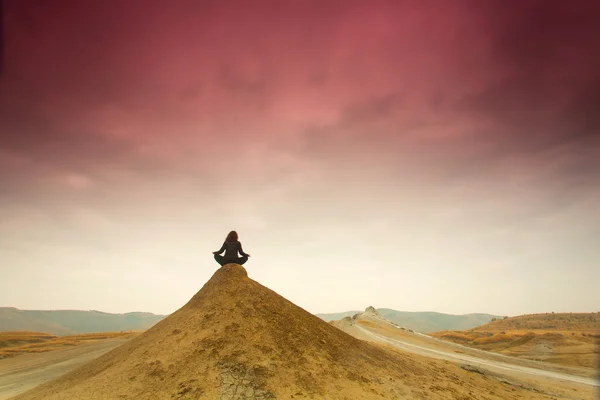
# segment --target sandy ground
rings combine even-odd
[[[133,336],[102,340],[97,342],[83,344],[69,348],[44,353],[32,354],[26,354],[15,357],[0,360],[0,400],[5,400],[24,392],[45,382],[53,379],[104,354],[131,339]]]

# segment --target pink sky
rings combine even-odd
[[[4,62],[0,83],[0,253],[4,278],[0,283],[0,307],[96,309],[113,312],[138,310],[165,313],[175,310],[200,288],[218,265],[210,258],[229,230],[236,229],[252,258],[247,265],[250,276],[314,313],[363,308],[370,305],[411,311],[482,312],[511,315],[551,311],[598,311],[600,215],[600,56],[600,38],[595,27],[600,8],[592,2],[526,1],[508,5],[501,1],[174,1],[4,1]]]

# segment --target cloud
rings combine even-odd
[[[52,266],[88,260],[90,269],[121,263],[133,272],[146,273],[141,264],[163,272],[166,260],[179,260],[187,273],[197,267],[196,251],[214,240],[214,233],[237,227],[264,256],[262,268],[279,276],[277,285],[288,285],[277,261],[306,248],[289,266],[308,265],[303,271],[309,280],[337,259],[336,268],[354,271],[357,281],[377,282],[362,273],[367,263],[386,277],[396,276],[385,251],[400,249],[393,262],[414,267],[408,273],[426,289],[430,272],[454,279],[446,266],[459,264],[458,273],[487,279],[481,265],[510,269],[536,261],[559,269],[568,267],[540,249],[560,248],[562,258],[593,234],[598,222],[598,113],[598,35],[594,34],[596,6],[550,1],[528,1],[508,6],[503,1],[431,1],[229,2],[102,1],[83,5],[76,1],[41,2],[6,1],[6,60],[0,86],[0,235],[11,235],[15,277],[21,264],[36,269],[26,255],[36,253],[47,236],[55,248],[43,250]],[[589,248],[578,271],[585,275]],[[69,247],[74,254],[61,259]]]
[[[600,125],[591,110],[597,107],[600,78],[600,56],[596,50],[600,44],[600,35],[596,33],[595,21],[600,13],[600,6],[592,2],[577,4],[558,1],[529,1],[508,7],[499,3],[489,8],[489,16],[492,60],[496,65],[496,73],[479,93],[465,100],[464,108],[493,118],[513,143],[527,147],[552,146],[565,140],[585,141],[600,134]]]

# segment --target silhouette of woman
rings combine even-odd
[[[244,252],[242,248],[241,244],[238,239],[238,235],[236,231],[231,231],[227,236],[220,250],[213,252],[215,260],[222,266],[229,263],[234,263],[242,265],[247,262],[250,255]],[[224,256],[219,255],[225,250]],[[238,257],[238,251],[242,256],[243,257]]]

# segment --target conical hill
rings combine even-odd
[[[306,311],[248,277],[245,268],[236,264],[228,264],[219,269],[195,296],[180,309],[136,338],[93,361],[53,381],[40,386],[15,398],[20,400],[111,399],[276,399],[304,398],[327,399],[367,399],[395,398],[408,393],[407,382],[416,374],[422,374],[417,363],[354,338]]]

